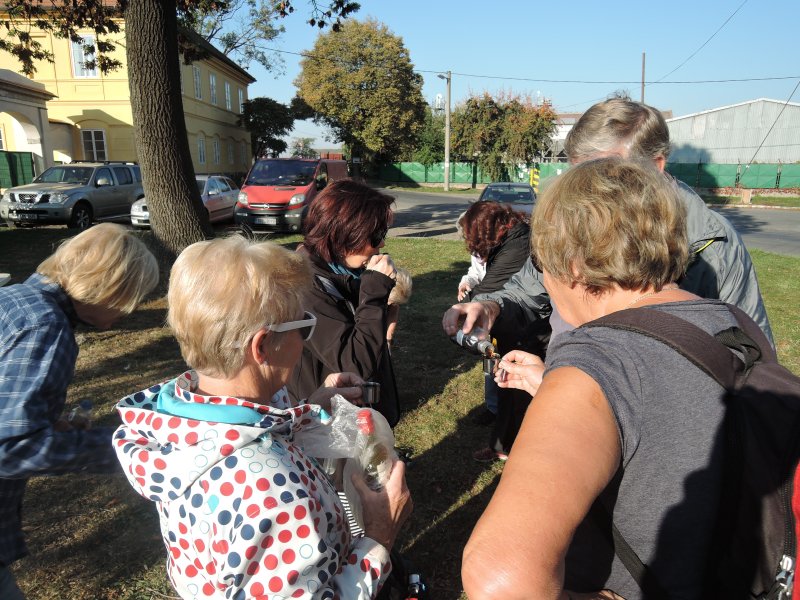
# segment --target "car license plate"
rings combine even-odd
[[[277,217],[255,217],[255,223],[261,225],[277,225]]]
[[[29,213],[20,212],[16,213],[12,213],[11,217],[20,220],[37,220],[38,215],[34,213]]]

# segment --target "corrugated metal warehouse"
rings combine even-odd
[[[721,163],[733,164],[750,162],[755,155],[754,163],[794,163],[800,161],[800,104],[763,98],[741,103],[668,119],[672,149],[669,159],[670,163]]]

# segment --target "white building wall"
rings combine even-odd
[[[667,120],[670,131],[672,150],[669,161],[679,163],[720,163],[725,164],[748,163],[755,157],[754,163],[792,163],[800,161],[800,104],[766,99],[752,101]]]

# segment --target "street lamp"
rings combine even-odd
[[[449,192],[450,176],[450,109],[451,71],[447,71],[446,74],[437,74],[438,78],[446,80],[445,123],[445,149],[444,182],[444,190]]]

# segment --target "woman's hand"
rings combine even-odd
[[[372,256],[371,256],[367,263],[366,270],[372,270],[377,271],[393,279],[396,279],[396,269],[391,257],[387,254],[377,254]]]
[[[494,379],[499,387],[521,389],[534,396],[538,390],[542,380],[545,368],[544,362],[538,356],[518,350],[514,350],[503,356]]]
[[[331,399],[334,395],[339,394],[349,401],[361,405],[362,390],[361,385],[365,380],[358,375],[350,372],[329,374],[325,379],[322,386],[308,397],[307,402],[311,404],[316,404],[321,406],[325,410],[330,413],[331,411]]]
[[[471,290],[470,285],[466,282],[461,282],[458,287],[458,292],[457,299],[460,303],[464,299]]]
[[[354,473],[351,478],[353,484],[361,500],[365,534],[382,545],[390,551],[402,526],[410,515],[413,508],[413,502],[405,480],[405,464],[399,460],[394,460],[390,476],[384,488],[378,492],[370,489],[361,473]]]
[[[493,301],[474,301],[467,303],[454,305],[444,313],[442,320],[442,327],[447,336],[454,336],[460,328],[466,333],[469,333],[476,324],[489,332],[500,313],[500,308],[499,304]]]

